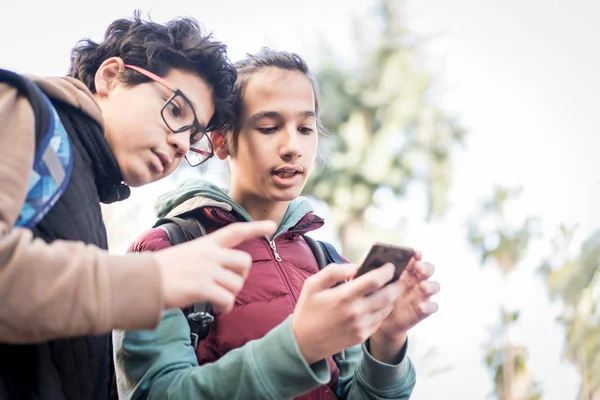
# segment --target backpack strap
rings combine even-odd
[[[212,304],[209,302],[201,302],[199,303],[195,303],[183,310],[183,312],[187,319],[190,329],[190,336],[192,345],[195,351],[198,349],[199,342],[207,337],[209,333],[210,326],[214,321],[214,317],[212,314]]]
[[[35,83],[23,76],[7,70],[0,69],[0,82],[5,82],[15,87],[28,99],[34,112],[35,140],[35,153],[25,202],[15,225],[21,227],[32,228],[39,223],[65,191],[70,178],[73,166],[73,156],[68,135],[58,114],[50,100]]]
[[[186,218],[176,217],[167,217],[159,219],[154,225],[153,228],[159,227],[166,231],[170,241],[173,246],[189,241],[202,236],[206,235],[206,231],[204,227],[197,219],[190,217]]]
[[[158,219],[154,226],[165,230],[172,245],[174,246],[194,239],[206,235],[206,231],[203,225],[196,219],[191,217],[185,218],[174,217]],[[206,338],[209,332],[210,326],[214,321],[214,317],[212,314],[212,305],[208,302],[200,302],[187,307],[182,310],[187,320],[190,327],[190,337],[194,350],[197,350],[200,341]]]
[[[27,98],[34,112],[35,122],[36,150],[38,148],[48,128],[51,114],[46,101],[45,96],[39,87],[32,81],[24,76],[8,70],[0,69],[0,82],[7,83],[19,90],[19,92]]]
[[[326,267],[329,263],[324,252],[320,242],[309,236],[303,235],[304,239],[309,246],[317,262],[318,267],[319,271]]]
[[[319,270],[323,269],[323,268],[332,263],[341,264],[347,263],[345,262],[332,244],[323,241],[317,240],[309,236],[305,235],[303,237],[311,249],[317,261],[318,266]]]
[[[348,263],[341,256],[337,251],[333,245],[327,242],[322,241],[318,241],[319,244],[324,253],[328,264],[334,263],[339,264],[343,264]]]

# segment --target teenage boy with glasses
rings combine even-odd
[[[212,145],[205,132],[225,128],[233,113],[235,71],[226,57],[225,45],[204,34],[195,19],[180,18],[161,24],[142,20],[137,12],[132,19],[117,19],[108,28],[101,43],[83,39],[73,50],[69,78],[29,79],[7,71],[0,72],[0,398],[73,399],[106,399],[110,385],[110,330],[115,329],[152,329],[157,325],[164,309],[183,307],[195,302],[210,301],[226,312],[231,309],[252,262],[247,254],[230,249],[249,238],[274,233],[275,225],[268,223],[244,223],[163,252],[138,255],[109,255],[99,202],[109,203],[129,197],[129,186],[141,186],[171,175],[184,157],[195,167],[212,156]],[[39,122],[37,107],[49,98],[54,125],[63,126],[70,149],[72,172],[59,200],[33,226],[21,225],[19,218],[29,193]],[[41,87],[40,102],[34,103],[23,87]]]

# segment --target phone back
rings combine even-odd
[[[375,243],[365,258],[356,276],[357,277],[382,266],[387,263],[392,263],[395,267],[394,278],[388,283],[391,283],[397,280],[415,254],[415,251],[411,248],[383,243]]]

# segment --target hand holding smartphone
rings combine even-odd
[[[415,255],[414,249],[407,247],[399,246],[378,242],[373,245],[360,267],[355,277],[356,278],[366,273],[382,266],[387,263],[392,263],[395,267],[395,272],[393,278],[388,284],[394,282],[400,278],[400,276],[410,261]]]

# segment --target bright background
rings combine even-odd
[[[562,359],[563,331],[554,320],[559,308],[549,302],[539,277],[533,274],[537,259],[548,250],[542,241],[533,247],[523,265],[503,285],[501,275],[493,268],[481,269],[477,257],[466,244],[464,220],[495,184],[524,187],[524,193],[511,214],[517,219],[529,214],[542,217],[544,234],[549,237],[560,222],[580,223],[579,241],[600,225],[600,171],[597,154],[600,147],[600,113],[595,110],[600,103],[600,54],[597,43],[600,33],[600,2],[579,0],[564,1],[424,0],[407,3],[407,22],[415,31],[432,37],[425,47],[429,68],[442,83],[437,99],[447,109],[457,114],[469,133],[466,148],[456,157],[454,183],[451,193],[452,206],[444,220],[433,223],[424,222],[418,192],[390,208],[401,215],[414,216],[407,225],[411,240],[437,267],[436,276],[443,288],[437,299],[441,307],[439,313],[416,328],[414,355],[419,371],[427,371],[429,361],[419,361],[420,352],[435,345],[439,352],[435,364],[453,366],[448,372],[429,378],[420,375],[413,399],[484,399],[492,390],[492,381],[482,362],[481,346],[498,317],[497,308],[501,301],[520,307],[523,313],[514,338],[529,349],[529,367],[548,400],[575,399],[579,385],[578,374]],[[257,0],[252,2],[220,1],[173,2],[150,0],[86,3],[57,0],[52,2],[3,2],[0,6],[0,66],[35,75],[62,75],[67,71],[70,50],[77,40],[86,36],[100,41],[105,28],[116,18],[130,16],[134,9],[152,10],[153,19],[163,21],[179,15],[192,15],[229,46],[229,55],[234,60],[265,45],[301,53],[311,63],[318,63],[315,44],[324,39],[333,44],[340,55],[349,54],[352,47],[350,17],[365,14],[372,2],[351,0],[340,1],[306,0],[299,2]],[[111,235],[114,252],[122,252],[133,238],[151,225],[153,200],[175,183],[171,179],[134,191],[130,202],[115,206],[111,218],[117,219],[136,210],[139,223],[122,227]],[[218,180],[223,172],[213,168],[207,173]],[[321,235],[335,241],[330,228]]]

